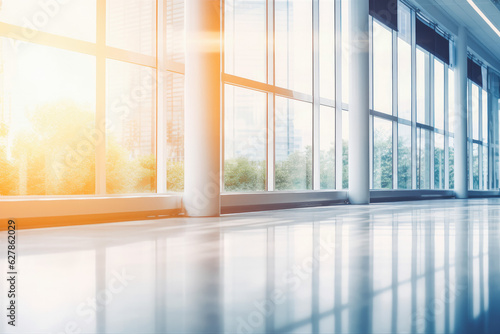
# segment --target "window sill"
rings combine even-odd
[[[181,212],[182,204],[182,194],[135,194],[133,195],[89,196],[81,196],[19,197],[6,197],[0,199],[0,220],[15,219],[21,221],[20,228],[33,228],[33,222],[44,220],[43,227],[50,223],[51,219],[58,221],[60,217],[66,217],[66,225],[79,225],[85,222],[88,216],[89,224],[98,219],[101,223],[103,216],[108,222],[113,214],[119,219],[124,219],[118,215],[123,214],[135,217],[147,217],[151,215],[170,215]],[[53,226],[60,226],[56,222]],[[77,221],[81,223],[71,223]]]

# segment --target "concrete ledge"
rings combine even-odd
[[[451,198],[455,197],[454,190],[370,190],[370,203],[384,202],[399,201],[420,200],[439,199]]]
[[[122,212],[103,214],[91,214],[66,216],[38,217],[12,218],[16,223],[16,229],[30,229],[47,228],[71,226],[110,223],[143,220],[161,219],[165,218],[178,216],[182,210],[160,210],[158,211]],[[0,225],[0,231],[7,231],[7,218]]]
[[[132,217],[147,217],[151,212],[155,215],[164,213],[169,215],[182,210],[182,197],[179,193],[171,195],[153,195],[118,196],[99,197],[95,196],[45,197],[0,198],[0,220],[14,219],[23,223],[26,228],[35,228],[40,222],[40,227],[68,225],[72,225],[72,220],[83,224],[86,220],[90,223],[114,220],[125,220],[128,214]],[[64,220],[67,224],[59,224]],[[54,221],[53,225],[50,221]]]
[[[221,213],[225,214],[243,212],[275,210],[293,208],[331,205],[338,204],[346,204],[348,200],[347,191],[305,191],[303,192],[266,192],[244,193],[226,193],[221,195]]]
[[[495,197],[499,197],[500,195],[500,190],[491,190],[487,191],[479,190],[469,190],[468,192],[469,198],[480,198]]]

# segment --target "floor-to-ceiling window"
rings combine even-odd
[[[499,179],[500,171],[499,136],[499,126],[498,128],[500,112],[499,106],[500,88],[500,77],[494,71],[489,69],[489,76],[491,84],[489,88],[489,102],[488,104],[490,112],[490,123],[489,132],[491,137],[490,144],[490,161],[489,165],[491,169],[490,171],[491,179],[490,187],[497,190],[500,186]]]
[[[492,187],[490,177],[492,172],[490,165],[491,158],[489,126],[494,120],[490,112],[490,108],[488,92],[488,83],[485,79],[486,68],[476,59],[469,58],[468,63],[468,115],[469,129],[468,129],[469,189],[478,190],[487,190]]]
[[[58,195],[150,193],[183,190],[183,178],[184,0],[134,1],[75,1],[59,6],[48,24],[38,20],[47,13],[34,2],[3,1],[0,13],[1,29],[1,105],[0,158],[4,166],[0,194],[5,195]],[[225,0],[224,5],[223,143],[225,191],[328,190],[348,188],[349,89],[349,65],[348,0]],[[445,189],[454,187],[453,87],[453,64],[418,43],[416,21],[420,20],[448,43],[451,37],[438,26],[405,4],[399,2],[397,31],[372,16],[371,21],[371,185],[373,189]],[[470,189],[489,189],[493,183],[490,129],[492,120],[487,86],[471,82],[469,86],[470,122]],[[23,16],[32,21],[36,29],[29,31],[23,25]]]
[[[263,0],[259,1],[229,0],[225,2],[224,19],[225,52],[224,61],[224,191],[253,191],[348,189],[349,60],[348,1],[321,1]],[[398,2],[397,29],[376,17],[370,17],[371,35],[370,62],[371,66],[370,127],[371,185],[372,189],[452,189],[454,185],[454,67],[449,54],[453,48],[452,37],[439,26],[405,4]],[[432,45],[425,41],[427,36],[437,40]],[[485,165],[483,151],[481,167]]]
[[[451,106],[454,106],[453,68],[450,64],[450,36],[439,27],[404,4],[398,3],[398,31],[394,31],[372,18],[371,58],[372,72],[371,108],[372,146],[371,150],[372,166],[372,189],[448,189],[453,186],[453,130],[454,114]]]
[[[224,192],[310,190],[342,188],[342,179],[336,179],[336,162],[343,157],[336,146],[343,134],[336,131],[337,123],[336,107],[337,45],[336,31],[340,31],[337,25],[336,13],[341,10],[340,3],[324,0],[315,1],[309,0],[225,0],[224,5],[224,106],[223,110],[224,118]]]
[[[445,110],[445,64],[438,59],[434,59],[434,126],[435,130],[434,135],[434,189],[445,189],[445,140],[444,136]]]
[[[391,74],[393,73],[393,30],[372,18],[372,72],[373,80],[372,99],[373,109],[371,121],[373,129],[372,134],[373,148],[372,155],[373,159],[372,170],[372,184],[374,189],[393,189],[393,119],[384,115],[393,115],[393,78]]]
[[[430,100],[430,54],[421,48],[417,48],[416,61],[416,105],[417,135],[417,168],[416,172],[417,184],[417,189],[430,189],[430,165],[431,143],[430,144],[431,135],[429,127],[431,123]]]
[[[447,136],[445,136],[445,143],[448,147],[448,154],[447,158],[445,152],[445,162],[448,161],[448,185],[449,189],[454,189],[454,174],[455,166],[454,168],[455,156],[455,146],[454,142],[455,124],[455,76],[454,72],[452,68],[448,68],[448,122],[445,124]],[[446,143],[446,139],[449,141]]]
[[[450,86],[450,72],[453,73],[449,64],[449,36],[434,24],[429,22],[404,4],[398,3],[398,31],[394,31],[372,18],[371,58],[372,72],[371,108],[372,146],[371,150],[372,164],[372,189],[449,189],[454,171],[449,167],[453,162],[453,151],[450,156],[449,146],[453,144],[453,136],[450,127],[454,115],[450,113],[450,100],[452,93]],[[439,50],[434,47],[438,42],[442,46]],[[439,41],[430,43],[428,39],[435,39]]]
[[[397,114],[398,118],[397,129],[397,189],[412,189],[412,128],[411,124],[412,118],[412,13],[408,7],[399,3],[397,51],[397,83]]]
[[[38,1],[24,1],[4,0],[0,9],[0,119],[0,152],[1,170],[0,195],[73,195],[151,193],[183,190],[183,144],[184,0],[146,1],[123,0],[54,2],[50,6]]]

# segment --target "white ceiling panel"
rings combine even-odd
[[[485,61],[500,71],[500,37],[483,19],[474,9],[467,0],[409,0],[409,2],[421,9],[423,13],[429,16],[446,29],[456,35],[459,25],[463,25],[469,30],[469,45],[473,51],[478,52]],[[495,26],[500,30],[500,9],[492,2],[495,0],[469,0],[474,2],[477,6],[491,22]]]

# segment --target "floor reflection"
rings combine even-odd
[[[499,333],[500,326],[500,199],[450,200],[302,209],[225,216],[217,219],[176,219],[23,231],[18,232],[19,275],[18,326],[14,329],[2,321],[0,328],[1,333],[412,333]],[[6,294],[6,281],[1,280],[2,295]],[[5,299],[1,298],[0,305],[5,311]],[[5,255],[1,255],[0,263],[6,263]]]

